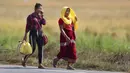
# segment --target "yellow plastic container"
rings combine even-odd
[[[29,42],[24,41],[24,42],[20,44],[19,49],[21,54],[27,55],[32,54],[32,48]]]

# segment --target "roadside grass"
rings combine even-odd
[[[129,68],[130,62],[130,57],[129,59],[130,53],[130,42],[122,39],[118,39],[113,37],[112,35],[108,34],[96,35],[92,33],[90,33],[86,31],[77,31],[77,38],[76,42],[77,46],[78,58],[77,62],[74,66],[77,68],[86,69],[104,70],[113,71],[127,71],[130,67]],[[0,61],[4,63],[5,64],[21,64],[21,59],[22,55],[20,55],[17,49],[17,45],[19,40],[21,40],[23,35],[24,29],[19,30],[12,27],[9,27],[11,28],[7,30],[7,29],[1,32],[0,33],[0,34],[4,34],[0,36],[0,50],[1,48],[0,55]],[[52,65],[52,61],[53,59],[57,54],[59,50],[59,34],[58,32],[54,32],[50,27],[45,27],[44,30],[45,34],[48,36],[49,40],[48,44],[45,46],[44,53],[44,60],[43,65],[51,67]],[[28,61],[28,65],[37,65],[37,50],[36,52]],[[60,61],[58,65],[60,67],[61,67],[65,68],[66,62],[64,61]],[[14,30],[16,31],[13,31]]]

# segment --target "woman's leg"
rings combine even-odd
[[[57,63],[60,59],[57,57],[53,59],[53,67],[56,68]]]
[[[67,69],[70,70],[74,70],[73,66],[72,68],[73,63],[69,62],[68,61]]]
[[[68,63],[67,68],[69,70],[73,70],[75,69],[71,66],[75,63],[75,60],[71,59],[68,59]]]
[[[38,61],[39,65],[38,68],[44,69],[46,68],[42,65],[43,55],[43,50],[44,48],[43,43],[43,39],[40,35],[37,39],[38,49]]]
[[[29,37],[29,41],[32,47],[32,51],[33,49],[32,54],[28,55],[25,55],[24,59],[23,57],[22,60],[22,64],[25,68],[26,67],[26,63],[29,57],[35,52],[36,46],[36,36],[34,36],[30,34]]]
[[[64,58],[66,54],[66,46],[60,46],[60,51],[57,56],[57,57],[53,59],[53,67],[56,68],[56,66],[59,60]]]
[[[43,47],[42,46],[38,46],[38,63],[41,64],[42,64],[43,54]]]
[[[72,66],[76,61],[77,58],[76,49],[75,43],[72,43],[67,46],[67,50],[68,54],[67,53],[68,61],[67,69],[71,70],[75,70],[74,69]]]
[[[38,68],[44,69],[46,68],[42,65],[43,55],[43,47],[42,46],[38,46],[38,61],[39,65]]]

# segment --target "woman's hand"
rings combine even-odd
[[[75,43],[75,40],[71,40],[71,43]]]
[[[68,44],[71,43],[71,39],[68,37],[66,37],[66,40]]]
[[[42,11],[38,13],[38,16],[41,18],[43,18],[43,12]]]

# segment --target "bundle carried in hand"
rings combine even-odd
[[[26,55],[32,54],[32,48],[29,42],[24,41],[19,43],[18,48],[21,54]]]

